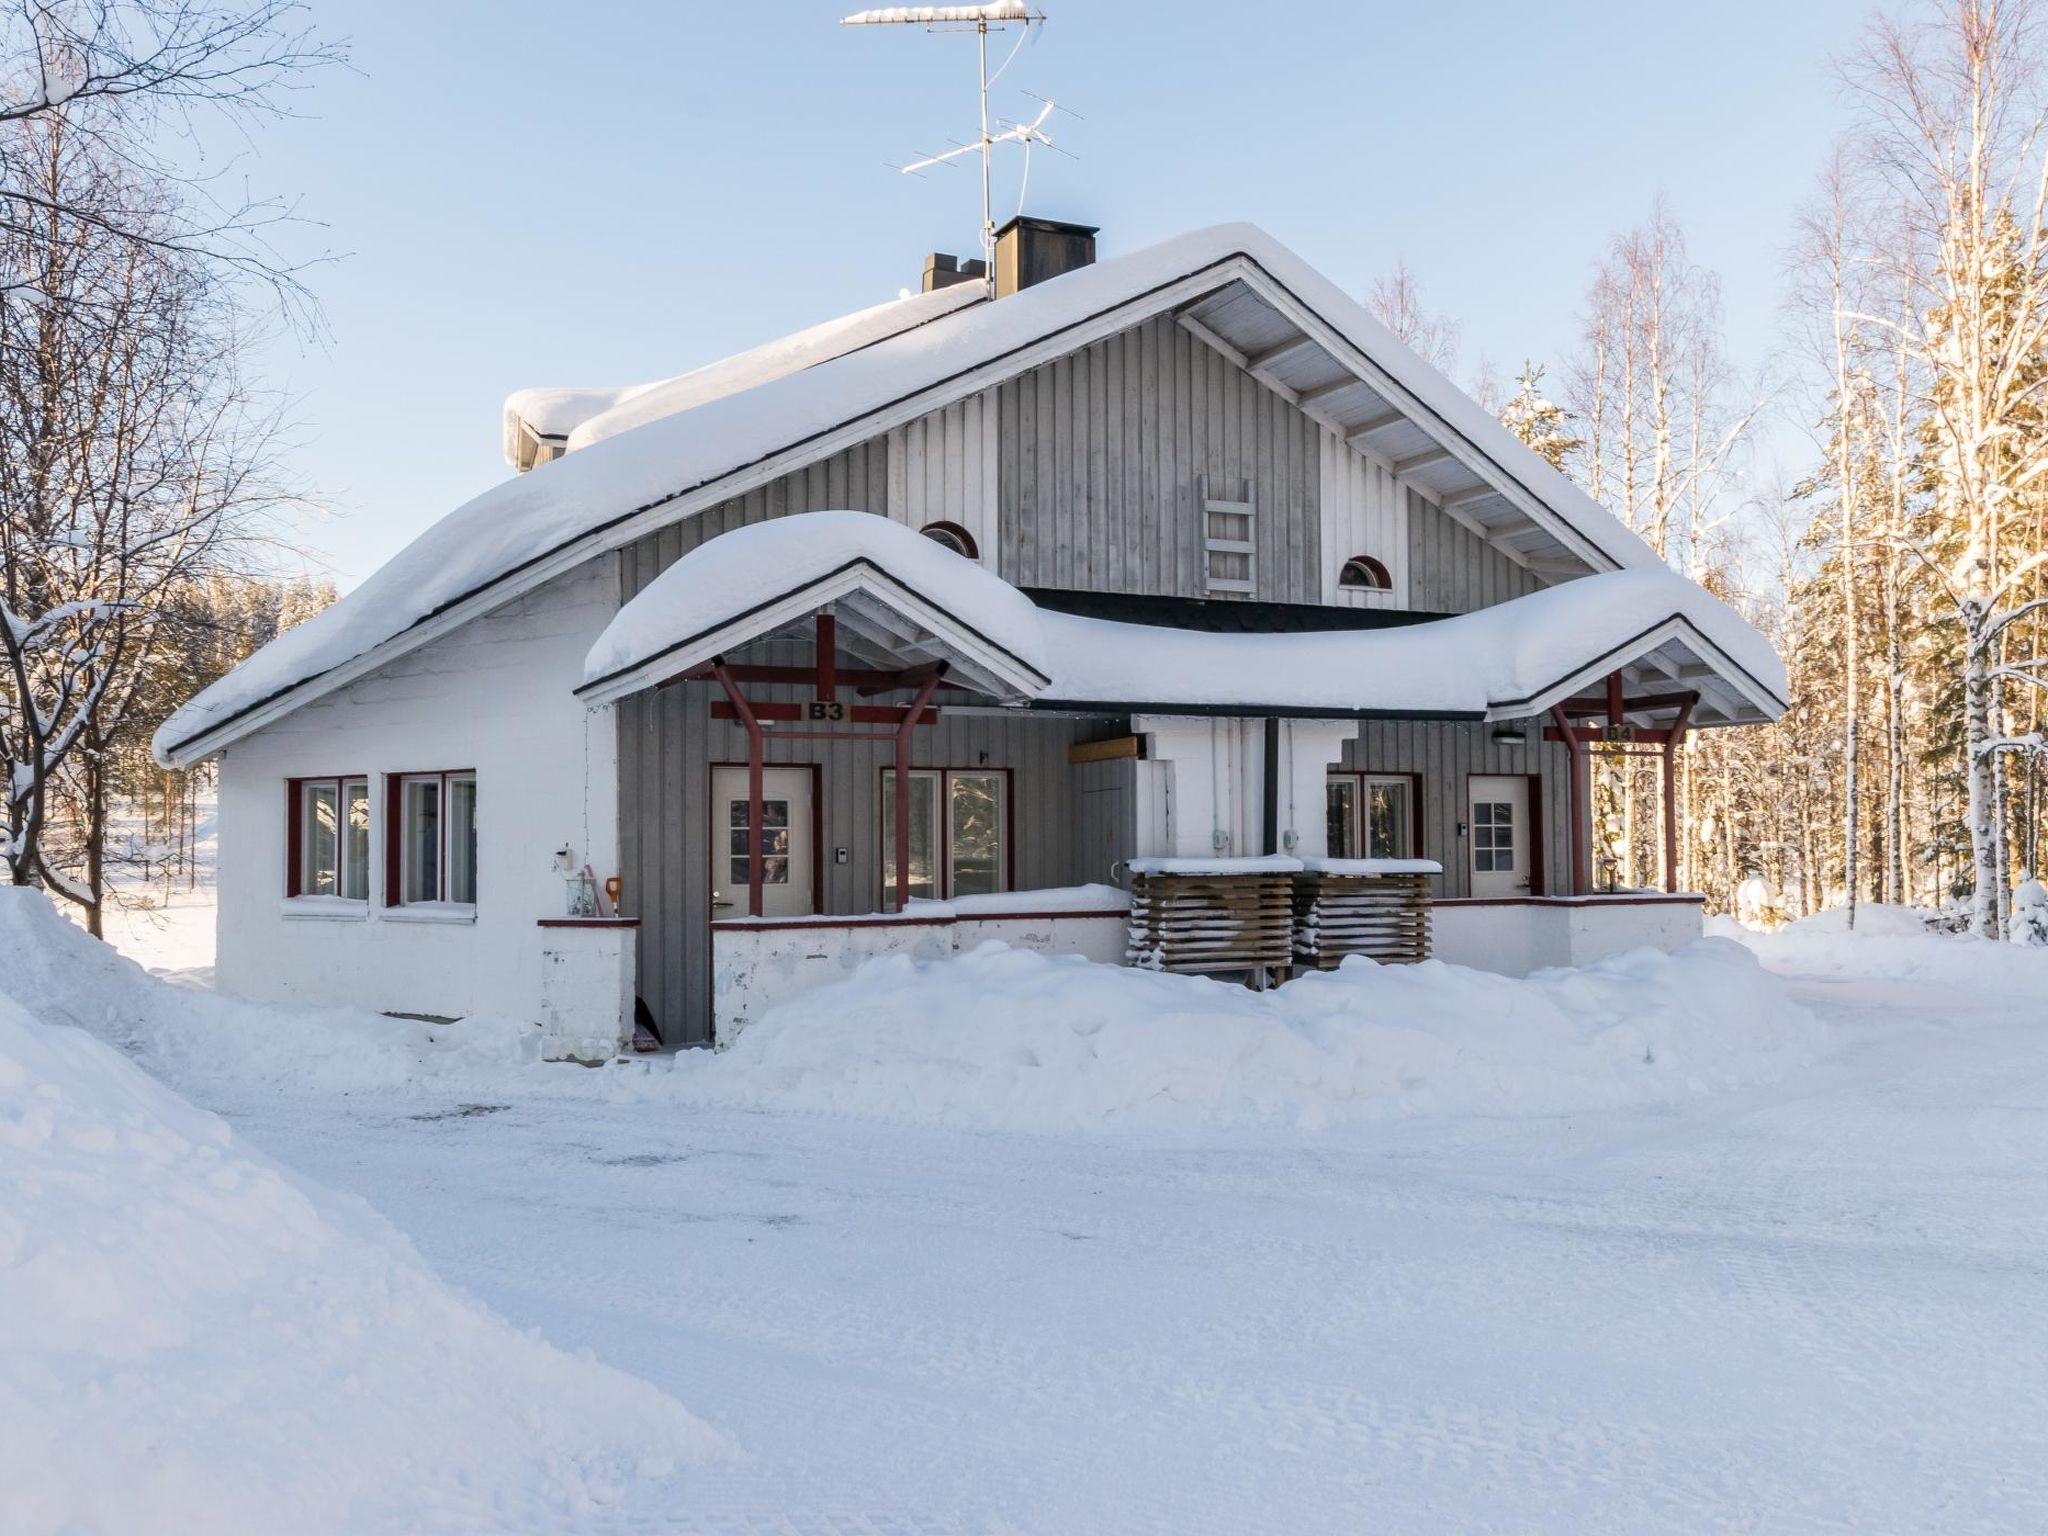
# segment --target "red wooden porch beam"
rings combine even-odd
[[[836,633],[836,615],[822,611],[816,618],[815,660],[816,664],[816,698],[827,703],[836,699],[838,687]]]
[[[760,664],[728,664],[726,670],[736,681],[746,683],[783,684],[816,687],[818,673],[814,667]],[[888,672],[871,669],[835,667],[835,686],[855,685],[882,691],[892,688],[913,688],[921,678],[925,669],[921,668],[900,672]],[[655,686],[662,689],[689,682],[716,681],[715,668],[705,666],[664,679]]]
[[[1670,735],[1669,729],[1662,727],[1626,727],[1620,737],[1610,738],[1602,725],[1588,722],[1577,726],[1571,739],[1581,742],[1605,745],[1615,742],[1662,747]],[[1558,726],[1550,726],[1543,729],[1544,740],[1562,742],[1568,739]]]
[[[939,707],[926,705],[921,717],[914,716],[908,707],[897,705],[845,705],[841,718],[849,723],[899,726],[913,718],[918,725],[934,725],[939,717]],[[808,713],[810,705],[804,703],[761,701],[750,703],[749,708],[756,720],[794,722],[814,718]],[[743,718],[731,702],[715,699],[711,705],[711,718],[735,720]]]
[[[1570,859],[1572,894],[1579,896],[1590,894],[1588,871],[1590,840],[1588,817],[1589,790],[1585,747],[1561,705],[1554,705],[1552,712],[1559,738],[1567,744],[1570,755],[1569,787]]]
[[[1620,671],[1616,670],[1608,675],[1606,682],[1606,709],[1607,723],[1613,727],[1621,727],[1625,722],[1626,708],[1623,692],[1623,680]]]
[[[905,669],[895,674],[879,674],[859,686],[858,690],[863,697],[913,686],[921,687],[928,679],[935,680],[945,674],[948,665],[943,661]]]
[[[1666,891],[1675,893],[1678,889],[1678,823],[1676,785],[1677,773],[1677,754],[1688,731],[1695,695],[1682,703],[1663,747],[1664,840]]]
[[[909,810],[910,748],[913,730],[945,670],[941,663],[925,678],[911,707],[907,710],[896,734],[894,799],[895,803],[894,849],[896,874],[896,910],[901,913],[907,910],[910,842]]]
[[[1664,693],[1634,696],[1622,700],[1624,713],[1637,713],[1682,707],[1697,701],[1697,693],[1689,691],[1674,691]],[[1610,705],[1605,700],[1568,699],[1560,706],[1570,715],[1584,717],[1597,716],[1608,711]]]
[[[764,869],[762,841],[764,806],[764,736],[761,724],[728,668],[721,658],[713,663],[713,674],[725,692],[730,708],[745,727],[748,737],[748,780],[749,814],[748,818],[749,916],[763,916]]]

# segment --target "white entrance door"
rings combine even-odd
[[[1474,776],[1469,779],[1468,838],[1471,866],[1471,894],[1476,897],[1522,897],[1530,894],[1529,780],[1519,776]]]
[[[763,857],[763,916],[796,916],[814,913],[813,778],[810,768],[770,767],[764,770],[762,849]],[[744,767],[713,768],[710,838],[713,919],[748,915],[749,873],[748,770]]]

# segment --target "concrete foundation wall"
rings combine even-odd
[[[1670,951],[1701,938],[1703,930],[1703,899],[1696,896],[1661,897],[1655,895],[1545,899],[1511,902],[1455,901],[1436,903],[1432,916],[1432,955],[1447,962],[1517,977],[1548,967],[1585,965],[1612,955],[1643,947]]]
[[[1128,917],[1121,912],[1048,913],[1044,912],[927,918],[822,919],[789,923],[720,923],[712,928],[712,1003],[717,1045],[729,1045],[740,1031],[776,1006],[849,976],[866,960],[902,953],[924,961],[950,958],[993,940],[1036,953],[1079,956],[1102,964],[1120,964],[1125,951]]]

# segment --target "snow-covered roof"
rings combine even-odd
[[[1356,381],[1357,409],[1376,412],[1350,434],[1357,440],[1391,429],[1390,453],[1412,427],[1440,446],[1393,464],[1474,476],[1504,510],[1501,524],[1473,523],[1517,560],[1545,540],[1573,563],[1556,574],[1660,564],[1648,547],[1305,262],[1256,227],[1239,224],[1202,229],[1056,278],[992,303],[973,303],[822,361],[746,383],[651,419],[640,419],[643,393],[612,408],[634,414],[638,424],[489,490],[439,520],[340,602],[282,636],[187,703],[157,731],[153,749],[164,763],[193,763],[245,732],[606,552],[756,486],[1161,313],[1178,312],[1226,346],[1280,326],[1286,357],[1246,356],[1247,364],[1291,395],[1297,366],[1339,368]],[[1442,492],[1448,516],[1477,519],[1471,492]]]
[[[1711,693],[1701,724],[1774,718],[1785,708],[1786,672],[1771,645],[1745,619],[1702,588],[1661,566],[1599,575],[1459,616],[1398,627],[1257,634],[1206,632],[1112,621],[1041,609],[1007,581],[903,524],[865,512],[823,512],[788,516],[728,532],[686,554],[622,608],[587,657],[583,696],[595,703],[615,699],[683,673],[732,648],[797,627],[826,606],[882,601],[898,622],[863,622],[859,613],[841,613],[870,644],[886,648],[906,617],[917,626],[908,654],[878,659],[953,661],[958,683],[1007,701],[1051,708],[1230,710],[1465,718],[1523,718],[1540,713],[1621,668],[1672,646],[1672,667],[1696,669],[1688,685]]]
[[[538,438],[562,442],[569,452],[651,421],[780,378],[954,312],[985,297],[980,284],[959,284],[930,292],[910,294],[817,324],[763,345],[667,379],[625,387],[528,387],[508,395],[504,407],[504,454],[508,463],[520,468],[519,439],[522,426]]]
[[[1000,698],[1030,698],[1048,685],[1040,611],[1022,592],[971,560],[901,524],[861,511],[806,513],[734,529],[699,546],[666,570],[620,610],[586,657],[585,692],[617,697],[698,666],[723,652],[833,605],[849,642],[891,646],[909,628],[926,648],[923,658],[948,660],[961,681]]]

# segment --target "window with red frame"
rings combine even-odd
[[[387,844],[387,904],[394,905],[437,903],[472,905],[476,902],[477,837],[476,816],[476,776],[473,770],[398,774],[390,780],[390,811]]]
[[[370,819],[367,776],[340,776],[288,780],[287,895],[293,897],[333,897],[366,902],[368,896]]]
[[[947,899],[1009,890],[1009,770],[977,769],[913,769],[909,784],[910,832],[909,893],[912,898]],[[895,896],[895,769],[881,770],[880,824],[883,910],[892,910]]]

